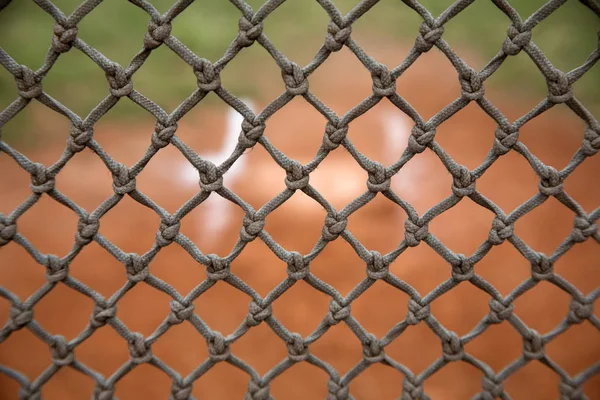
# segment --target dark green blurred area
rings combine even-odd
[[[597,32],[600,26],[598,17],[576,0],[571,0],[534,29],[532,38],[557,68],[567,71],[579,66],[598,45]],[[126,66],[141,48],[149,17],[144,11],[124,0],[105,0],[79,24],[79,37],[114,61]],[[319,4],[312,0],[288,0],[266,19],[264,32],[280,50],[290,58],[304,64],[310,60],[323,41],[329,18]],[[219,58],[236,35],[239,12],[228,0],[202,0],[194,3],[174,20],[172,33],[198,55],[213,61]],[[53,25],[53,19],[31,0],[13,0],[0,14],[0,44],[15,60],[35,70],[40,67],[51,41]],[[106,80],[101,69],[82,53],[75,49],[62,55],[44,80],[44,90],[83,117],[108,93]],[[483,62],[472,67],[479,69],[500,50],[510,20],[488,0],[478,0],[446,25],[444,39],[463,57],[465,50],[479,55]],[[149,58],[145,64],[134,76],[135,88],[170,112],[197,87],[190,67],[165,46],[160,46]],[[399,0],[383,0],[353,25],[353,37],[360,45],[365,41],[412,46],[422,19]],[[522,53],[508,59],[486,86],[520,91],[538,98],[546,92],[545,82],[531,60]],[[250,68],[260,69],[266,63],[274,64],[267,53],[257,45],[243,51],[226,69],[227,73],[240,79],[229,79],[225,87],[238,96],[253,96],[262,100],[261,85],[243,74]],[[596,66],[573,87],[577,96],[592,110],[599,110],[600,66]],[[0,108],[6,107],[16,96],[14,78],[0,67]],[[513,5],[524,19],[545,3],[540,0],[513,0]],[[133,104],[121,106],[109,116],[121,118],[135,116],[145,112]],[[420,0],[436,17],[453,2],[449,0]],[[68,16],[81,0],[52,0]],[[359,0],[334,0],[344,14],[357,4]],[[162,14],[172,5],[175,0],[150,0]],[[248,0],[255,11],[264,1]]]

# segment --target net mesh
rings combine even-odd
[[[52,349],[52,364],[34,379],[1,364],[0,372],[19,382],[21,399],[39,399],[43,385],[62,368],[71,367],[96,381],[94,399],[113,399],[115,385],[139,364],[149,363],[172,378],[171,400],[191,399],[192,384],[218,363],[227,363],[248,375],[247,400],[270,400],[269,383],[296,363],[307,362],[329,375],[328,400],[353,398],[348,388],[356,377],[376,362],[400,371],[404,377],[401,400],[428,399],[423,382],[448,364],[462,359],[484,373],[479,399],[510,398],[502,383],[532,360],[539,360],[560,377],[560,399],[584,399],[583,384],[600,371],[600,362],[572,377],[545,353],[545,346],[573,325],[587,321],[600,331],[600,320],[593,313],[593,304],[600,295],[600,287],[587,296],[553,270],[553,264],[576,244],[589,240],[600,242],[597,221],[600,217],[600,207],[588,213],[564,190],[563,183],[587,157],[595,156],[600,148],[600,123],[573,94],[572,86],[600,59],[600,48],[596,48],[582,65],[566,73],[554,67],[531,38],[534,28],[568,0],[550,0],[524,21],[507,0],[492,1],[511,21],[501,48],[480,72],[473,69],[451,49],[443,38],[444,26],[475,0],[457,0],[436,18],[416,0],[402,0],[423,19],[415,43],[403,62],[391,70],[371,57],[352,38],[352,25],[379,1],[365,0],[343,16],[331,0],[316,0],[330,17],[324,43],[310,63],[302,67],[282,55],[263,32],[263,21],[286,0],[268,0],[256,12],[242,0],[229,0],[240,11],[239,32],[221,58],[214,63],[198,56],[171,34],[171,22],[194,1],[178,0],[163,16],[146,0],[128,0],[148,14],[149,21],[142,48],[125,68],[116,63],[78,37],[78,25],[102,0],[86,0],[68,17],[49,0],[33,0],[55,20],[51,46],[41,67],[35,71],[16,62],[0,47],[0,64],[14,76],[19,97],[0,113],[0,128],[35,100],[70,119],[71,126],[65,149],[54,165],[46,166],[32,161],[0,139],[0,151],[13,158],[31,177],[31,195],[8,215],[0,215],[0,247],[12,242],[24,248],[46,271],[47,282],[24,301],[0,285],[0,295],[11,303],[9,318],[0,330],[0,343],[19,329],[27,329]],[[220,166],[203,159],[177,136],[177,122],[212,91],[244,118],[236,148]],[[456,68],[461,89],[460,96],[426,122],[396,90],[396,81],[421,55],[436,46]],[[62,53],[79,50],[104,71],[110,93],[83,119],[43,91],[43,80]],[[351,122],[386,98],[415,123],[404,151],[395,163],[387,167],[363,155],[346,136]],[[585,122],[582,144],[562,171],[542,163],[519,139],[520,127],[558,104],[564,104]],[[144,156],[130,168],[112,159],[93,137],[94,125],[125,96],[155,117],[157,122]],[[485,96],[484,83],[509,57],[526,52],[547,82],[547,98],[512,123]],[[338,116],[309,91],[309,76],[345,45],[371,74],[373,94],[342,116]],[[250,46],[263,46],[280,68],[286,90],[257,114],[221,84],[220,74],[241,50]],[[171,215],[136,188],[136,178],[155,154],[167,146],[175,146],[198,171],[199,192]],[[327,119],[322,144],[312,160],[304,165],[280,152],[263,134],[268,119],[296,96],[301,96]],[[198,88],[170,114],[135,89],[131,79],[155,48],[165,46],[187,63],[197,78]],[[227,255],[204,254],[179,229],[181,220],[210,196],[220,196],[241,208],[245,215],[237,243]],[[479,167],[471,170],[455,161],[436,141],[436,127],[473,101],[497,124],[493,146]],[[283,248],[264,230],[265,218],[300,189],[327,212],[320,238],[307,255]],[[390,180],[411,158],[427,149],[434,151],[453,178],[452,194],[421,215],[390,188]],[[262,146],[286,173],[285,189],[257,211],[223,184],[223,176],[243,153],[254,146]],[[75,212],[80,220],[71,252],[61,257],[39,252],[18,230],[19,218],[45,195]],[[508,214],[477,191],[476,183],[489,167],[508,152],[519,152],[539,177],[539,192]],[[496,214],[487,238],[472,255],[455,254],[428,231],[428,223],[466,198]],[[126,196],[157,213],[162,220],[152,248],[143,254],[126,253],[98,232],[103,216]],[[377,196],[384,196],[407,213],[403,241],[387,255],[367,249],[347,228],[347,218]],[[55,179],[72,157],[87,148],[96,154],[113,176],[114,193],[94,210],[85,210],[55,188]],[[331,152],[342,145],[368,175],[364,193],[338,211],[310,184],[310,175]],[[36,304],[58,285],[67,285],[95,303],[88,325],[72,341],[46,331],[34,319]],[[515,234],[512,227],[518,220],[547,201],[552,196],[574,213],[573,231],[550,255],[537,252]],[[351,305],[379,279],[410,296],[406,317],[380,338],[368,332],[352,314]],[[331,298],[329,310],[314,331],[305,337],[288,330],[272,313],[272,304],[300,279]],[[430,302],[464,282],[475,286],[489,295],[489,313],[468,333],[461,337],[444,327],[430,311]],[[550,283],[571,296],[570,310],[558,327],[543,335],[528,327],[513,311],[515,300],[542,281]],[[227,337],[209,327],[194,311],[193,302],[214,286],[220,280],[249,296],[249,310],[244,322]],[[310,272],[310,263],[333,240],[346,240],[365,264],[365,278],[345,297]],[[107,299],[69,274],[69,265],[92,240],[98,243],[123,265],[128,282]],[[287,263],[288,277],[263,298],[228,268],[250,241],[262,240],[278,258]],[[388,267],[406,248],[428,245],[447,261],[452,277],[424,295],[391,273]],[[132,331],[115,315],[121,297],[136,285],[148,285],[172,298],[171,311],[148,337]],[[206,342],[210,356],[187,376],[183,376],[152,353],[152,347],[174,324],[191,324]],[[477,273],[473,268],[493,247],[509,241],[531,265],[531,276],[505,297]],[[409,325],[426,324],[439,339],[443,355],[418,375],[386,354],[385,350]],[[497,373],[486,363],[463,350],[465,344],[505,320],[523,337],[522,355]],[[75,358],[74,351],[99,328],[108,325],[127,342],[131,358],[110,376],[104,376]],[[230,350],[232,345],[258,324],[267,324],[288,347],[288,356],[262,376]],[[152,259],[166,246],[182,246],[206,271],[207,277],[188,294],[182,294],[151,273]],[[363,345],[363,359],[343,375],[310,352],[310,346],[336,324],[345,323]],[[594,0],[580,0],[593,13],[600,16],[600,4]],[[0,10],[11,1],[2,0]]]

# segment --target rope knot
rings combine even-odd
[[[547,280],[553,277],[553,263],[545,254],[541,253],[537,253],[536,260],[532,264],[532,276],[536,281]]]
[[[339,51],[350,37],[352,30],[352,26],[350,25],[345,26],[341,27],[334,22],[333,20],[328,23],[324,47],[331,52]]]
[[[60,259],[58,256],[51,254],[47,255],[45,260],[46,272],[46,278],[49,283],[56,283],[63,280],[67,277],[68,273],[68,264]]]
[[[488,316],[490,323],[494,324],[498,324],[505,320],[509,319],[512,315],[515,306],[511,303],[506,305],[502,302],[498,301],[492,298],[489,303],[490,308],[490,312]]]
[[[122,67],[118,64],[113,62],[106,68],[105,72],[109,85],[109,91],[113,96],[118,98],[122,97],[127,96],[133,91],[133,83],[128,75]]]
[[[583,242],[595,234],[598,230],[598,225],[587,218],[586,217],[576,216],[574,220],[574,228],[571,234],[571,238],[573,242],[579,243]]]
[[[176,300],[172,300],[170,303],[170,307],[171,311],[167,318],[168,322],[171,324],[180,324],[184,321],[192,317],[194,310],[195,306],[192,304],[182,303]]]
[[[109,307],[105,302],[100,302],[95,304],[92,314],[90,318],[90,325],[94,328],[98,328],[103,326],[107,324],[110,320],[116,316],[116,307],[114,306]]]
[[[579,324],[588,319],[593,315],[593,311],[594,305],[592,302],[580,302],[574,299],[570,302],[570,308],[569,312],[567,316],[567,321],[571,324]]]
[[[174,380],[171,386],[171,391],[169,396],[169,400],[187,400],[191,399],[192,389],[192,385],[187,385],[180,381]]]
[[[419,220],[413,222],[410,218],[405,220],[405,240],[407,245],[411,247],[417,246],[421,241],[427,238],[429,234],[428,229],[428,225]]]
[[[448,337],[444,338],[442,343],[443,357],[446,361],[456,361],[462,359],[464,355],[464,351],[462,343],[459,337],[453,332],[449,332]]]
[[[524,337],[523,350],[524,357],[528,360],[536,359],[540,359],[544,357],[544,345],[541,337],[537,331],[530,329],[527,336]]]
[[[208,254],[207,256],[209,260],[206,271],[208,279],[215,281],[224,280],[230,276],[230,272],[229,265],[226,261],[215,254]]]
[[[330,325],[334,325],[338,324],[342,320],[344,320],[350,316],[351,312],[351,305],[343,306],[334,299],[332,299],[329,306],[329,310],[326,316],[326,322]]]
[[[261,217],[254,213],[249,213],[244,216],[243,221],[243,225],[240,232],[240,237],[243,242],[250,242],[256,239],[256,238],[262,231],[265,225],[265,220]]]
[[[253,300],[249,305],[249,313],[246,319],[246,324],[249,326],[256,326],[265,320],[272,316],[272,308],[270,304],[265,307],[260,305]]]
[[[457,254],[456,257],[457,257],[451,264],[452,268],[451,271],[452,277],[455,281],[459,282],[466,281],[472,279],[474,275],[474,271],[472,262],[463,254]]]
[[[559,385],[560,400],[583,400],[587,399],[583,391],[582,387],[575,383],[565,382],[567,381],[561,381]]]
[[[418,154],[423,152],[433,140],[436,134],[436,130],[434,129],[426,130],[416,125],[411,129],[411,134],[408,139],[408,149],[414,154]]]
[[[508,130],[504,130],[499,127],[495,130],[495,138],[493,148],[494,153],[498,156],[504,155],[509,152],[518,141],[519,135],[519,131],[511,126]]]
[[[114,388],[106,386],[106,384],[102,383],[95,387],[93,395],[93,400],[114,400]]]
[[[405,376],[402,389],[403,389],[400,400],[425,400],[424,393],[422,385],[417,382],[413,377]]]
[[[146,343],[144,338],[142,334],[135,332],[137,333],[132,333],[128,341],[130,355],[131,357],[131,361],[136,364],[140,364],[149,362],[153,357],[150,347]]]
[[[503,52],[508,55],[512,56],[516,55],[526,46],[530,43],[532,35],[530,31],[522,31],[515,27],[512,23],[507,30],[507,36],[504,41],[502,47]]]
[[[197,64],[194,69],[194,73],[197,78],[197,83],[200,90],[205,92],[209,92],[214,91],[221,87],[221,79],[219,73],[215,70],[214,66],[209,60],[201,59]]]
[[[63,336],[58,335],[54,337],[51,346],[52,359],[55,365],[60,366],[64,366],[72,364],[74,360],[74,355],[68,344]]]
[[[480,74],[471,68],[467,68],[467,69],[459,73],[459,80],[462,90],[462,97],[470,101],[476,101],[482,99],[485,93],[485,91],[482,80]]]
[[[503,387],[503,383],[498,381],[497,377],[490,377],[484,376],[482,379],[482,386],[483,390],[481,400],[493,400],[501,397],[504,392]]]
[[[303,95],[307,93],[309,86],[308,82],[303,71],[300,66],[295,63],[291,62],[282,69],[282,76],[286,87],[286,91],[292,96]]]
[[[347,225],[347,220],[337,214],[333,215],[328,213],[325,220],[325,225],[322,231],[322,236],[325,241],[331,241],[337,239],[340,234],[344,231]]]
[[[349,390],[348,386],[341,385],[341,382],[337,382],[331,378],[327,383],[328,389],[328,395],[327,400],[349,400]]]
[[[23,387],[19,388],[18,395],[19,400],[42,400],[42,398],[41,394],[39,390],[40,389],[36,390],[30,387],[30,385],[25,386],[27,387]]]
[[[32,321],[33,317],[33,311],[28,309],[24,309],[22,305],[14,304],[10,310],[10,315],[8,325],[13,331],[20,329],[27,325]]]
[[[263,31],[263,22],[253,23],[243,16],[239,19],[238,26],[239,30],[238,35],[236,39],[237,44],[241,47],[247,47],[253,44],[261,35]]]
[[[88,244],[92,241],[99,230],[99,219],[93,218],[87,216],[81,218],[78,222],[77,231],[75,235],[75,240],[77,245],[83,246]]]
[[[459,166],[458,174],[453,176],[452,192],[458,197],[471,196],[475,191],[476,183],[476,179],[474,175],[464,166]]]
[[[125,263],[127,279],[133,283],[136,283],[145,280],[149,275],[149,271],[148,264],[144,261],[143,257],[135,253],[130,253],[126,255]]]
[[[367,267],[367,274],[369,278],[376,280],[385,278],[388,274],[389,270],[388,264],[380,253],[376,251],[370,251],[368,256]]]
[[[116,194],[120,195],[124,195],[133,191],[136,189],[136,181],[135,177],[132,177],[129,170],[125,165],[118,163],[116,170],[112,171],[113,175],[113,189]]]
[[[415,325],[422,321],[426,319],[430,316],[430,305],[422,305],[418,302],[412,299],[409,299],[408,304],[408,311],[406,321],[409,325]]]
[[[538,185],[539,189],[541,193],[547,196],[551,196],[559,194],[563,191],[563,186],[562,179],[558,171],[554,168],[550,166],[543,166],[541,172],[541,179]]]
[[[372,79],[373,83],[372,87],[374,95],[378,97],[385,97],[392,96],[396,91],[396,81],[392,75],[390,71],[384,64],[378,64],[371,72]]]
[[[346,125],[340,127],[339,122],[333,123],[328,121],[326,125],[325,133],[323,139],[323,146],[326,150],[331,151],[337,148],[343,141],[346,137],[349,127]]]
[[[77,153],[83,150],[86,146],[88,142],[92,139],[93,135],[93,127],[86,128],[81,125],[72,124],[70,128],[70,134],[67,138],[67,146],[69,150],[73,153]]]
[[[209,356],[212,361],[215,362],[223,361],[229,358],[231,354],[230,351],[229,345],[225,343],[225,340],[221,333],[214,331],[211,337],[207,340],[209,352]]]
[[[151,19],[148,25],[148,30],[145,34],[144,39],[144,48],[150,50],[154,49],[158,47],[170,36],[172,28],[171,24],[160,20],[156,21]]]
[[[498,217],[495,217],[492,223],[492,228],[488,236],[488,241],[493,245],[498,245],[503,243],[506,239],[510,238],[513,234],[514,228],[512,224],[506,224],[503,220]]]
[[[242,130],[238,139],[240,146],[245,149],[255,146],[257,142],[264,133],[265,125],[256,121],[256,120],[252,122],[244,119],[242,123]]]
[[[288,356],[290,360],[294,362],[298,362],[305,361],[309,356],[309,350],[302,338],[300,334],[296,333],[291,333],[291,337],[287,344],[288,352]]]
[[[200,187],[203,191],[208,192],[219,191],[223,186],[223,176],[214,164],[206,160],[206,170],[200,173],[200,182],[199,180]]]
[[[41,95],[43,91],[42,88],[41,78],[38,77],[32,70],[25,66],[21,65],[15,76],[16,83],[19,96],[25,99],[29,99],[36,98]]]
[[[42,164],[38,163],[33,163],[33,171],[31,175],[31,181],[30,188],[33,193],[40,195],[44,193],[48,192],[54,189],[55,185],[55,179],[51,177],[46,168]]]
[[[385,359],[385,354],[383,348],[380,341],[372,334],[368,334],[367,341],[363,345],[363,359],[369,363],[376,363],[380,362]]]
[[[299,252],[293,251],[289,253],[289,257],[287,261],[288,264],[287,271],[289,277],[295,280],[300,280],[306,278],[310,272],[309,263],[305,261],[303,256]]]
[[[573,91],[567,75],[563,72],[557,69],[553,69],[547,78],[548,92],[548,100],[554,104],[558,104],[567,102],[572,99],[573,95]]]
[[[387,175],[385,167],[381,163],[377,162],[373,162],[368,174],[367,185],[368,190],[373,193],[384,192],[389,190],[391,182],[389,177]]]
[[[581,149],[583,154],[588,157],[596,154],[600,149],[600,129],[594,129],[588,125],[584,130],[584,138],[582,143],[582,147]]]
[[[442,36],[444,32],[444,27],[442,26],[438,27],[434,26],[430,26],[427,22],[423,22],[420,26],[417,38],[416,37],[414,48],[419,52],[424,53],[429,51],[433,46]]]
[[[157,150],[165,147],[169,144],[177,129],[177,124],[175,123],[165,125],[159,122],[157,122],[154,130],[151,137],[151,143],[153,147]]]
[[[271,399],[269,391],[269,386],[262,383],[263,382],[258,382],[251,379],[248,384],[248,390],[244,399],[245,400],[269,400]]]
[[[64,25],[58,22],[54,24],[52,41],[51,46],[54,51],[58,53],[64,53],[70,50],[73,44],[76,39],[78,32],[77,26],[72,27],[68,25]]]
[[[9,223],[4,215],[0,213],[0,247],[4,246],[12,240],[17,231],[15,222]]]
[[[173,219],[173,218],[169,218],[165,220],[162,220],[159,227],[159,230],[156,234],[156,242],[159,247],[164,247],[172,243],[175,239],[179,233],[180,227],[181,226],[180,222]]]
[[[302,166],[298,161],[292,160],[290,166],[286,169],[287,175],[286,173],[285,183],[287,188],[292,191],[301,190],[305,189],[308,185],[309,181],[309,176]]]

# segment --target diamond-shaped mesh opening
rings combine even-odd
[[[481,382],[482,372],[473,366],[465,362],[453,362],[446,365],[427,380],[424,386],[424,392],[432,398],[437,398],[446,396],[449,398],[472,398],[481,391]]]
[[[328,309],[330,300],[326,295],[316,290],[308,284],[304,282],[297,282],[294,286],[286,291],[276,302],[273,306],[273,315],[285,326],[292,332],[296,332],[302,335],[303,337],[311,333],[319,324],[323,319],[322,315],[326,313]],[[314,310],[321,310],[318,314],[311,312]]]
[[[294,399],[315,398],[326,398],[327,394],[327,374],[309,363],[304,362],[293,366],[282,374],[275,382],[272,386],[272,392],[273,396],[281,397],[289,397]],[[293,395],[288,395],[288,393],[293,393]]]
[[[180,372],[183,376],[187,376],[198,366],[208,358],[208,352],[206,347],[203,342],[203,339],[196,329],[189,323],[185,322],[171,327],[152,347],[153,354],[160,358],[166,364]],[[187,344],[191,342],[197,343],[197,345],[189,347]]]
[[[146,336],[153,332],[165,318],[169,313],[169,296],[143,282],[136,285],[131,289],[118,301],[117,316],[132,332],[139,332]]]
[[[474,340],[465,345],[465,350],[469,353],[489,366],[497,373],[519,358],[521,354],[522,339],[518,332],[507,321],[500,324],[490,326]]]
[[[29,376],[39,376],[51,363],[51,355],[47,345],[43,342],[30,331],[25,329],[12,333],[0,346],[0,360],[2,360],[2,364],[16,371]],[[30,355],[27,359],[17,356],[25,351],[27,351]]]
[[[91,368],[104,376],[110,376],[129,360],[129,355],[127,347],[127,343],[111,326],[105,326],[97,329],[93,335],[80,344],[77,348],[77,359]]]
[[[116,384],[114,393],[116,398],[125,398],[130,397],[136,393],[147,398],[155,397],[168,398],[171,385],[171,379],[162,371],[148,364],[143,364],[135,367],[132,371],[128,373]]]
[[[395,288],[379,280],[357,299],[353,302],[352,315],[360,321],[363,327],[379,337],[387,333],[392,327],[405,318],[405,313],[407,308],[408,296]]]
[[[36,314],[35,319],[41,325],[43,329],[54,335],[61,335],[69,340],[76,336],[85,329],[89,321],[89,316],[92,312],[93,302],[85,296],[70,288],[62,284],[58,284],[35,305],[34,311]],[[61,311],[61,305],[70,304],[68,315]]]
[[[515,313],[531,328],[536,330],[541,333],[545,333],[550,331],[558,325],[564,318],[568,311],[569,295],[560,289],[548,282],[539,282],[535,287],[520,296],[514,301],[515,309]],[[545,314],[545,318],[542,319],[537,317],[543,308],[553,311]]]
[[[0,259],[0,274],[2,286],[21,299],[25,299],[39,289],[46,282],[45,273],[45,268],[37,263],[26,250],[16,243],[11,243],[3,247],[3,253]],[[18,267],[18,274],[14,272]]]
[[[40,251],[46,253],[61,255],[68,253],[72,246],[77,223],[77,216],[73,211],[46,195],[42,195],[39,200],[18,219],[19,231]]]
[[[60,368],[44,386],[42,390],[42,395],[46,398],[77,396],[83,398],[87,398],[92,396],[95,384],[93,379],[71,368]]]
[[[251,364],[259,374],[263,375],[280,362],[287,357],[287,348],[277,336],[270,326],[265,322],[253,327],[231,345],[232,352],[237,356]]]
[[[251,300],[247,295],[225,282],[218,282],[201,295],[194,301],[195,311],[205,323],[213,329],[226,334],[234,331],[243,322],[248,312],[248,305]],[[220,299],[227,299],[227,301],[220,301]]]
[[[582,323],[572,326],[554,341],[548,344],[547,349],[548,356],[564,368],[570,376],[574,376],[587,369],[595,363],[600,353],[600,335],[596,327],[584,320]]]
[[[536,361],[532,361],[521,368],[515,373],[510,376],[503,384],[505,392],[513,398],[519,398],[519,397],[531,399],[540,400],[553,396],[556,392],[560,382],[559,376],[549,368],[541,363]],[[532,390],[532,383],[540,387],[536,390]]]
[[[2,2],[0,24],[1,105],[0,168],[0,245],[2,251],[1,373],[20,385],[20,397],[217,398],[373,398],[419,397],[422,389],[433,398],[510,397],[583,397],[597,369],[591,368],[597,348],[570,336],[585,328],[584,336],[597,335],[596,274],[586,263],[595,257],[586,246],[598,241],[596,192],[591,183],[599,143],[594,84],[598,58],[592,13],[600,14],[596,3],[530,2],[514,7],[505,2],[467,2],[319,1],[218,2],[114,1],[41,0],[34,3]],[[503,340],[512,345],[498,359],[485,352]],[[562,37],[546,44],[549,31]],[[569,349],[564,340],[588,346]]]
[[[555,265],[555,271],[579,289],[583,293],[587,295],[597,288],[597,283],[589,278],[590,274],[593,274],[597,265],[596,261],[600,255],[600,249],[595,241],[588,240],[573,247],[558,260]],[[577,268],[573,268],[576,264]]]
[[[356,394],[356,399],[367,399],[373,396],[383,399],[393,399],[398,398],[401,393],[401,388],[398,384],[402,376],[398,371],[381,364],[375,364],[370,366],[358,377],[352,383],[351,388],[352,392]]]
[[[248,376],[237,368],[222,362],[214,366],[199,379],[194,383],[192,393],[196,398],[239,398],[243,397],[247,386]]]
[[[455,332],[460,335],[464,335],[474,329],[479,322],[483,319],[489,311],[489,296],[481,290],[468,282],[463,282],[434,301],[431,305],[431,311],[439,321],[443,325],[448,329]]]

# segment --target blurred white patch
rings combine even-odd
[[[402,113],[385,113],[383,116],[383,129],[385,137],[383,149],[383,159],[385,165],[390,165],[396,163],[408,145],[408,139],[411,133],[413,122],[409,117]],[[403,171],[402,175],[392,180],[392,189],[403,194],[409,194],[413,199],[417,191],[419,175],[414,172],[419,170],[419,168],[415,168],[415,164],[420,164],[422,160],[418,157],[414,157],[409,163],[412,167]]]

